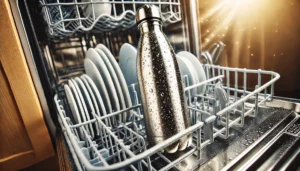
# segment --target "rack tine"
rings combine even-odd
[[[227,89],[227,93],[229,97],[230,95],[230,88],[229,90],[230,84],[230,71],[228,70],[226,70],[226,77]]]
[[[256,117],[258,112],[258,93],[260,92],[256,93],[255,98],[255,104],[254,117]],[[257,84],[255,87],[256,91],[259,87]]]
[[[243,91],[244,89],[243,93],[243,97],[244,96],[246,95],[247,83],[247,76],[246,69],[245,67],[243,72],[244,74],[244,84],[243,89],[244,87]]]
[[[201,128],[197,130],[197,159],[200,160],[201,158]],[[197,120],[199,123],[198,119],[197,117]]]
[[[274,89],[275,85],[274,82],[271,86],[271,97],[270,99],[272,102],[274,94]],[[271,80],[273,80],[275,76],[273,75],[271,75]]]
[[[241,119],[241,123],[240,124],[242,128],[244,125],[244,119],[245,115],[244,117],[245,111],[245,104],[243,101],[242,106],[242,110]]]
[[[238,90],[237,92],[238,86],[238,73],[236,68],[235,70],[235,85],[234,98],[234,102],[238,101],[237,100],[237,96]]]

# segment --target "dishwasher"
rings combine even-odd
[[[187,1],[181,0],[38,0],[10,0],[11,6],[24,51],[43,109],[45,119],[59,158],[60,165],[68,165],[69,170],[191,170],[299,170],[300,148],[300,138],[299,100],[274,96],[275,82],[281,78],[278,73],[266,70],[241,68],[214,65],[216,58],[212,60],[210,55],[219,53],[222,43],[218,45],[219,49],[201,52],[201,45],[196,0]],[[93,117],[81,123],[74,123],[71,112],[72,104],[67,100],[65,86],[70,78],[78,77],[85,73],[84,61],[88,48],[93,48],[100,44],[105,45],[116,59],[120,61],[119,51],[125,42],[137,47],[140,32],[137,30],[135,14],[138,8],[146,4],[157,5],[161,11],[163,22],[163,30],[166,34],[175,52],[186,51],[193,53],[201,61],[206,80],[190,86],[190,77],[183,75],[191,126],[175,135],[154,146],[148,146],[143,114],[137,82],[126,85],[133,105],[110,113],[104,117],[91,113]],[[170,154],[163,151],[167,146],[189,134],[192,134],[192,144],[185,150]],[[111,127],[104,121],[122,113],[132,113],[132,118],[125,123],[119,122],[117,126]],[[216,96],[216,86],[219,82],[223,84],[223,91],[229,99],[225,103]],[[88,134],[87,125],[96,124],[101,131],[98,136],[92,137]],[[206,92],[199,94],[192,94],[193,89],[206,85]],[[98,11],[110,9],[108,13],[99,15]],[[84,138],[78,136],[81,131]]]

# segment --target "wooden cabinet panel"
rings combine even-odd
[[[20,41],[15,25],[8,0],[1,0],[0,3],[0,71],[0,151],[0,170],[15,170],[23,168],[48,158],[54,155],[54,152],[48,131],[44,121],[43,114],[35,88],[29,71]]]
[[[0,149],[0,162],[7,160],[12,156],[16,154],[28,151],[32,151],[32,147],[23,122],[22,119],[11,90],[6,76],[3,69],[1,62],[0,64],[0,92],[1,96],[0,101],[0,140],[1,144]]]

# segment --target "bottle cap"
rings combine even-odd
[[[154,5],[146,5],[138,9],[136,13],[136,17],[137,23],[139,23],[147,19],[154,18],[161,20],[161,15],[160,11],[158,7]]]

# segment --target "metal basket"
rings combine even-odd
[[[48,26],[48,33],[52,36],[68,36],[83,32],[90,32],[97,33],[127,29],[135,25],[135,13],[138,8],[146,4],[151,4],[159,6],[162,13],[162,18],[165,25],[177,22],[181,20],[180,0],[39,0],[42,7],[42,14]]]
[[[274,83],[281,77],[277,73],[270,71],[233,68],[210,65],[203,65],[207,78],[207,80],[198,84],[189,86],[186,84],[187,100],[192,125],[184,131],[177,134],[163,142],[147,149],[147,139],[143,119],[141,112],[138,96],[136,89],[136,84],[130,85],[129,90],[134,96],[134,106],[126,109],[109,114],[103,117],[99,117],[94,113],[95,119],[79,124],[72,124],[68,110],[68,105],[60,94],[54,96],[59,116],[59,120],[63,129],[68,144],[76,165],[79,170],[120,170],[124,169],[135,170],[167,170],[172,168],[179,170],[185,169],[178,163],[192,155],[198,162],[200,159],[201,149],[214,142],[215,137],[226,139],[229,137],[231,127],[242,127],[246,117],[256,117],[258,108],[263,103],[272,99],[274,91]],[[170,158],[163,153],[163,149],[180,138],[192,133],[193,135],[193,144],[179,156]],[[125,123],[120,122],[118,128],[113,128],[106,126],[104,120],[130,110],[134,112],[132,121]],[[215,84],[220,81],[223,81],[225,90],[230,98],[225,108],[218,110],[218,101],[214,94]],[[84,126],[91,123],[97,123],[102,131],[100,136],[95,139],[91,139]],[[205,84],[207,85],[205,93],[191,97],[191,90]],[[256,77],[257,83],[254,90],[246,83],[250,75]],[[77,132],[80,128],[85,134],[85,140],[80,139]],[[185,82],[188,82],[188,77],[184,76]],[[230,78],[233,79],[230,83]],[[240,79],[241,84],[238,84]]]

